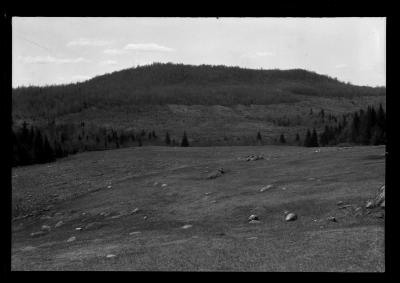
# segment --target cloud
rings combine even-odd
[[[30,56],[22,57],[24,56],[19,56],[18,59],[19,60],[25,63],[30,64],[62,64],[77,63],[90,62],[90,60],[81,57],[77,58],[58,58],[51,56],[38,56],[34,57]]]
[[[347,64],[341,63],[343,64],[339,64],[335,65],[335,68],[346,68],[347,66]]]
[[[276,54],[275,52],[265,51],[259,51],[261,52],[256,52],[246,53],[242,55],[242,57],[249,58],[265,57],[270,56],[275,56]]]
[[[102,66],[107,65],[113,65],[117,64],[117,61],[113,60],[104,60],[106,61],[102,61],[98,64],[100,65],[104,65]]]
[[[79,38],[81,39],[74,40],[67,43],[67,46],[71,47],[76,46],[104,46],[109,45],[113,43],[113,41],[97,39]]]
[[[144,51],[155,52],[170,52],[174,51],[174,49],[156,44],[154,43],[129,43],[131,44],[127,44],[124,48],[124,50]]]
[[[102,52],[109,55],[117,55],[127,53],[127,51],[126,50],[118,49],[107,49]]]
[[[254,55],[262,57],[269,56],[273,56],[276,54],[273,52],[258,52]]]

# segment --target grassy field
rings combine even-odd
[[[12,168],[13,219],[12,228],[12,270],[160,270],[183,271],[363,271],[384,272],[384,209],[365,209],[365,203],[385,181],[385,146],[341,148],[310,148],[283,146],[262,146],[257,147],[205,147],[201,148],[145,147],[82,153],[49,164]],[[51,231],[39,237],[31,237],[30,233],[39,231],[42,225],[50,225]],[[206,179],[212,171],[222,167],[227,172],[216,179]],[[292,222],[284,222],[285,210],[296,213],[299,219]],[[241,159],[250,154],[263,154],[264,159],[250,162]],[[251,224],[246,219],[252,214],[258,214],[261,223]],[[261,187],[272,185],[270,189],[260,193]],[[332,216],[336,217],[337,223],[326,219]],[[60,221],[64,222],[59,228],[54,226]],[[74,235],[77,240],[67,242]],[[193,225],[184,230],[183,225]]]

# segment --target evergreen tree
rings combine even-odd
[[[188,147],[189,145],[189,144],[185,130],[184,132],[181,144],[182,147]]]
[[[318,138],[315,128],[314,128],[312,133],[311,138],[310,146],[313,147],[317,147],[319,146],[318,142]]]
[[[143,145],[141,140],[139,137],[138,142],[138,146],[141,147]]]
[[[260,141],[262,140],[262,138],[260,133],[258,130],[257,136],[257,140]]]
[[[297,142],[301,141],[300,140],[300,137],[298,133],[296,133],[295,140]]]
[[[50,144],[46,135],[45,134],[43,148],[44,153],[44,157],[43,158],[44,162],[50,162],[55,160],[55,156],[54,151]]]
[[[311,133],[309,129],[307,129],[307,131],[304,141],[304,146],[306,147],[310,147],[311,145]]]
[[[166,133],[165,142],[168,146],[169,145],[171,144],[171,140],[168,132]]]
[[[37,129],[36,132],[34,144],[34,154],[33,161],[35,161],[39,163],[43,163],[46,162],[46,158],[44,148],[44,144],[43,139],[41,133],[39,129]]]
[[[285,138],[283,134],[281,134],[279,140],[279,142],[283,144],[283,143],[287,143],[286,142]]]

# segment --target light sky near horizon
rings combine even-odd
[[[12,86],[59,84],[81,81],[99,75],[154,62],[168,62],[198,65],[203,64],[235,66],[258,69],[287,69],[300,68],[335,77],[342,81],[358,85],[386,86],[386,18],[183,18],[54,18],[36,17],[32,18],[12,17]]]

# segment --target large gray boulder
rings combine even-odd
[[[206,179],[214,179],[221,176],[225,173],[226,173],[223,168],[220,168],[214,171],[206,177],[208,178]]]

